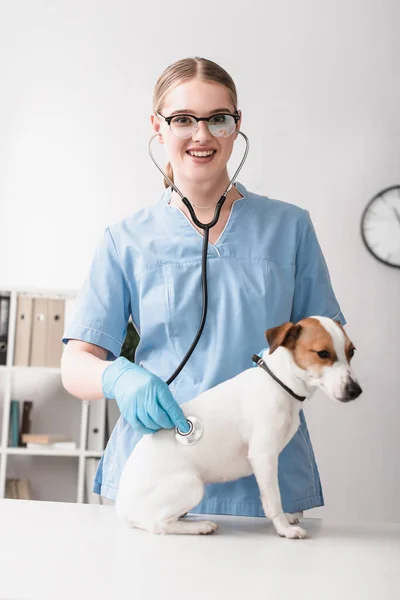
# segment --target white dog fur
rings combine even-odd
[[[116,502],[117,515],[130,525],[157,534],[188,534],[211,533],[218,527],[215,523],[205,520],[193,520],[181,518],[202,500],[205,484],[234,480],[254,473],[259,487],[264,512],[272,521],[279,535],[288,538],[307,538],[307,532],[296,524],[301,513],[290,515],[283,513],[278,480],[278,456],[297,431],[300,423],[299,413],[305,404],[290,395],[262,368],[253,366],[234,377],[204,392],[182,405],[185,416],[194,415],[203,423],[204,434],[196,444],[187,446],[176,443],[175,430],[161,430],[142,438],[128,459],[122,472]],[[316,316],[304,319],[295,324],[288,322],[265,332],[269,347],[262,357],[273,373],[296,394],[310,398],[317,387],[336,400],[344,402],[356,398],[361,392],[350,365],[351,357],[355,349],[339,321],[324,317]]]

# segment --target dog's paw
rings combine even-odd
[[[207,534],[212,533],[218,529],[218,525],[216,523],[209,521],[202,521],[198,522],[198,533],[201,534]]]
[[[302,528],[298,526],[291,526],[286,528],[278,530],[278,534],[282,537],[284,537],[290,539],[304,539],[308,537],[308,535],[306,531]]]
[[[285,515],[287,518],[290,524],[297,524],[299,523],[299,519],[303,517],[303,511],[298,511],[300,512],[292,513],[285,513]]]
[[[147,528],[151,533],[160,534],[210,534],[217,530],[218,526],[217,524],[209,521],[198,520],[178,519],[180,520],[164,523],[166,522],[157,523]]]

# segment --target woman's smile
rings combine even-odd
[[[186,154],[189,158],[190,161],[194,164],[206,164],[211,163],[216,153],[216,150],[203,150],[197,149],[199,150],[186,150]]]

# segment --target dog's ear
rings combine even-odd
[[[269,354],[271,354],[280,346],[284,346],[289,349],[293,349],[300,334],[302,326],[291,322],[287,322],[279,326],[266,330],[265,335],[269,345]]]

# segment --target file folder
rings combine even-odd
[[[90,504],[99,504],[101,503],[99,495],[93,492],[93,486],[96,473],[99,462],[100,459],[92,458],[87,458],[85,468],[85,476],[86,498],[86,502]]]
[[[22,295],[17,297],[16,331],[15,336],[14,365],[17,366],[28,366],[29,364],[31,339],[32,321],[33,299],[32,297]]]
[[[64,337],[68,330],[70,322],[74,319],[76,311],[76,298],[66,298],[64,306],[64,330],[60,339],[60,341]],[[62,354],[66,349],[66,345],[62,343]]]
[[[59,368],[61,364],[61,360],[63,349],[62,338],[64,329],[65,309],[65,301],[61,299],[47,299],[47,317],[46,340],[46,346],[44,366],[49,367]]]
[[[4,293],[0,295],[0,365],[7,365],[7,357],[8,335],[9,322],[10,300],[10,295]]]
[[[47,311],[47,298],[33,298],[32,327],[32,336],[31,343],[30,360],[29,362],[30,366],[45,366],[46,347]]]
[[[87,445],[87,450],[98,451],[103,451],[105,446],[106,409],[106,399],[103,398],[99,400],[91,400],[89,404],[88,430]]]

